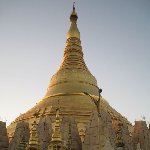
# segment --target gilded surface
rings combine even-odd
[[[56,110],[58,106],[58,100],[60,107],[62,116],[66,116],[75,118],[76,124],[77,122],[78,129],[82,136],[84,136],[85,129],[92,111],[96,108],[90,97],[82,93],[86,92],[93,96],[93,97],[98,99],[98,91],[97,82],[94,76],[90,72],[87,67],[84,61],[83,56],[82,48],[80,38],[80,33],[77,27],[77,21],[78,17],[74,8],[70,17],[71,25],[69,30],[67,36],[66,46],[64,52],[63,60],[61,65],[57,72],[52,77],[46,93],[43,99],[40,100],[35,106],[25,113],[16,118],[15,122],[12,122],[8,128],[8,132],[11,137],[15,129],[17,123],[22,121],[29,122],[30,125],[36,116],[38,122],[38,118],[43,118],[47,115],[54,123]],[[124,118],[116,111],[103,99],[101,99],[101,108],[108,112],[112,118],[117,116],[117,117],[121,118],[126,121],[126,119]]]

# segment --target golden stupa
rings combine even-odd
[[[4,146],[4,150],[124,150],[135,150],[139,149],[148,150],[150,149],[149,138],[150,140],[150,128],[147,128],[146,121],[136,121],[134,126],[124,117],[111,107],[105,99],[100,94],[102,90],[98,87],[95,77],[91,74],[86,65],[83,58],[83,53],[80,38],[80,33],[77,27],[77,21],[78,17],[74,5],[70,17],[71,24],[67,34],[66,47],[65,45],[63,60],[58,70],[51,79],[45,95],[36,105],[25,113],[16,118],[7,128],[8,137],[6,136],[6,131],[4,127],[4,123],[1,123],[0,133],[2,133],[0,146]],[[8,142],[8,138],[9,136],[9,145]]]
[[[51,79],[44,98],[39,101],[36,105],[25,113],[16,118],[8,127],[9,138],[13,137],[14,132],[18,122],[28,122],[30,125],[34,122],[35,118],[38,120],[45,117],[50,117],[53,123],[55,121],[56,109],[60,106],[60,112],[61,116],[65,116],[75,118],[79,132],[86,128],[88,122],[92,111],[96,109],[95,105],[89,96],[83,93],[85,92],[87,93],[96,99],[100,98],[99,97],[99,89],[95,77],[91,74],[86,65],[83,58],[83,54],[80,37],[80,33],[77,26],[77,21],[78,17],[74,5],[70,16],[70,20],[71,24],[69,30],[67,34],[66,47],[65,45],[63,60],[61,65],[57,72],[53,75]],[[122,116],[112,108],[110,106],[102,97],[101,99],[101,108],[105,109],[109,112],[111,116]]]

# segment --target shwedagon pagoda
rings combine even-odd
[[[1,121],[0,122],[0,150],[150,150],[150,127],[147,127],[146,121],[136,121],[134,126],[123,116],[113,108],[109,104],[101,95],[101,87],[98,87],[96,78],[92,75],[83,59],[83,54],[80,37],[80,33],[77,26],[77,22],[78,16],[74,5],[70,17],[70,27],[67,36],[66,45],[64,51],[63,60],[57,72],[53,75],[51,79],[45,95],[34,107],[19,116],[6,128],[6,123]]]

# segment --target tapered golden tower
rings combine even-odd
[[[77,21],[78,17],[74,7],[73,6],[73,10],[70,16],[71,25],[67,35],[66,47],[65,47],[63,59],[62,63],[59,69],[56,73],[52,78],[48,87],[45,97],[46,98],[57,95],[65,94],[69,95],[73,95],[76,93],[82,93],[86,91],[87,92],[91,94],[96,95],[98,94],[97,86],[97,82],[95,78],[89,71],[84,61],[83,56],[82,48],[80,38],[80,33],[77,27]]]
[[[25,121],[29,122],[31,124],[36,115],[37,119],[38,118],[44,117],[48,115],[54,120],[55,116],[55,111],[58,106],[58,100],[61,107],[61,115],[64,116],[70,116],[74,117],[79,127],[79,126],[83,126],[89,121],[89,117],[91,113],[91,111],[95,108],[94,104],[88,96],[83,94],[83,92],[86,92],[94,96],[98,96],[98,91],[97,82],[94,76],[91,74],[86,65],[83,58],[83,54],[80,37],[80,33],[77,26],[77,21],[78,17],[74,5],[70,17],[70,22],[71,22],[69,30],[67,34],[66,47],[65,45],[63,60],[61,65],[57,72],[55,73],[51,79],[45,95],[44,98],[39,101],[35,106],[25,113],[20,116],[8,127],[8,131],[9,133],[13,132],[15,127],[18,122]]]
[[[18,123],[22,122],[29,123],[30,132],[31,134],[27,148],[37,147],[35,149],[44,149],[44,150],[62,147],[62,148],[69,147],[75,150],[82,150],[82,142],[85,142],[85,146],[89,145],[90,138],[95,139],[91,142],[96,143],[96,135],[100,132],[102,136],[107,130],[102,132],[102,127],[104,127],[107,123],[111,124],[115,118],[119,118],[124,124],[127,124],[127,129],[129,125],[128,121],[123,117],[114,109],[99,95],[100,91],[97,85],[97,82],[95,78],[90,72],[85,63],[83,58],[83,54],[80,37],[80,33],[77,26],[77,21],[78,17],[74,5],[70,16],[70,20],[71,24],[67,35],[66,45],[64,51],[63,60],[58,70],[51,79],[46,92],[44,98],[39,101],[36,105],[25,113],[20,115],[14,122],[12,122],[8,128],[9,137],[16,139],[18,138],[17,134],[14,134],[15,132],[19,134],[16,127]],[[98,133],[93,128],[95,128],[95,125],[91,127],[90,133],[94,131],[93,138],[89,134],[85,132],[90,127],[90,117],[93,110],[97,110],[99,114],[97,117],[101,117],[101,119],[95,118],[98,122]],[[58,113],[55,118],[56,110],[59,106],[61,111],[60,113],[61,119]],[[12,149],[18,147],[18,145],[12,145]],[[99,100],[97,104],[95,99]],[[52,131],[53,127],[55,129],[53,133]],[[33,122],[34,128],[31,127]],[[61,120],[61,126],[59,125]],[[101,140],[103,138],[98,138]],[[35,123],[38,122],[38,124]]]

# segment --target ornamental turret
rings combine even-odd
[[[29,143],[26,149],[27,150],[34,150],[32,149],[37,150],[41,150],[40,147],[38,134],[38,130],[37,129],[38,125],[35,120],[32,125],[31,131],[30,132],[30,136]]]
[[[61,129],[60,125],[61,127],[59,113],[59,109],[57,109],[56,112],[56,117],[55,122],[54,131],[52,135],[52,139],[49,146],[48,145],[48,150],[67,150],[67,148],[63,145],[62,136],[61,138],[62,134],[61,136],[61,131],[60,127]]]

